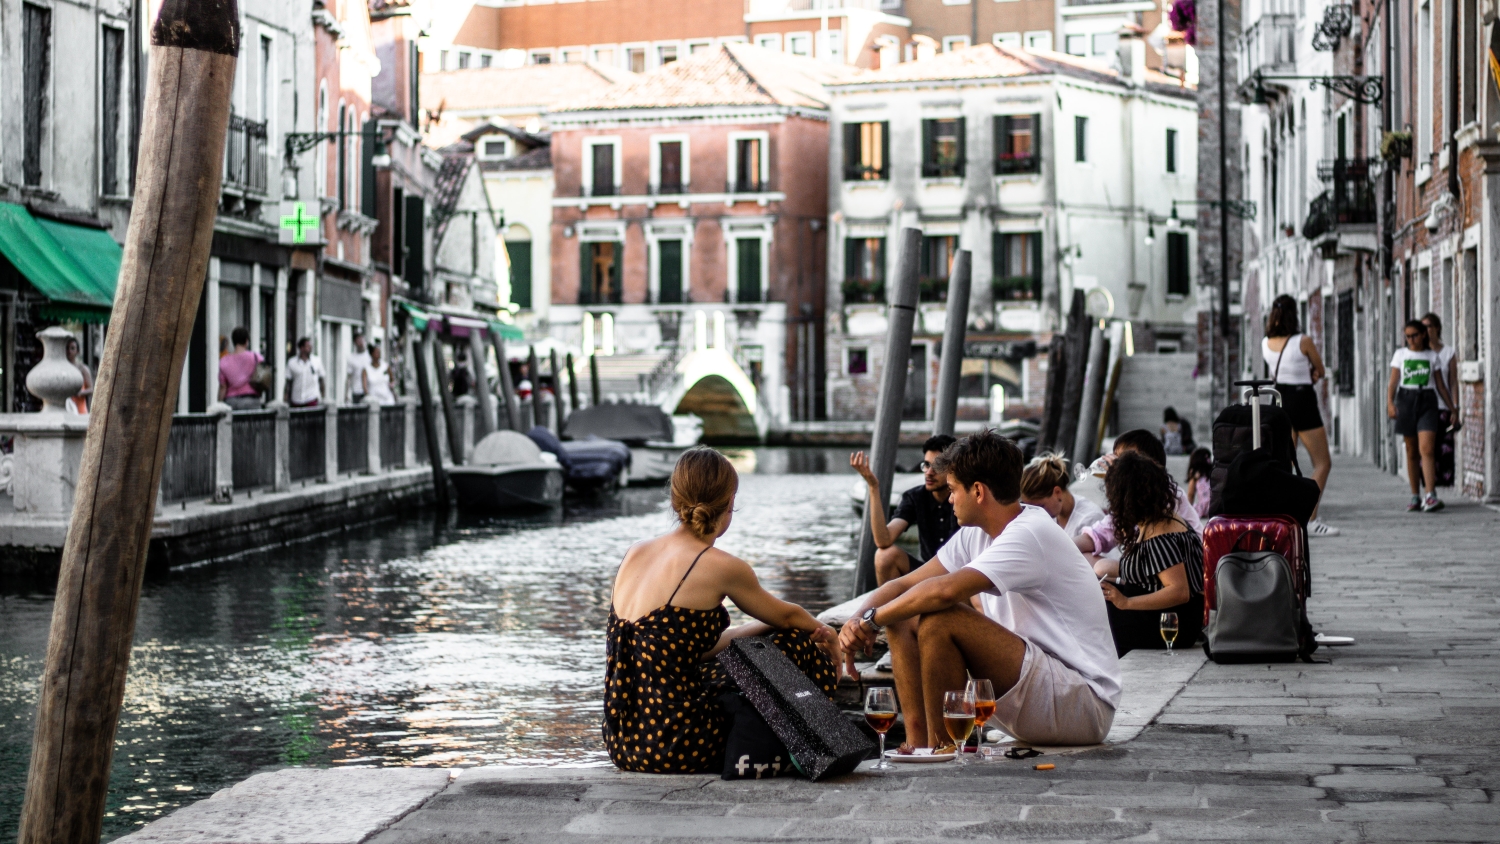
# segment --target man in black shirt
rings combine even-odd
[[[905,491],[892,518],[887,523],[876,477],[870,467],[868,458],[862,451],[851,455],[850,464],[865,480],[871,492],[868,497],[872,532],[877,548],[875,564],[878,584],[882,584],[906,574],[921,564],[935,557],[937,551],[958,529],[949,495],[946,476],[935,474],[931,466],[937,458],[956,438],[946,435],[935,435],[924,443],[922,468],[924,475],[924,484]],[[909,553],[895,545],[895,540],[914,523],[918,528],[921,559],[914,565]]]

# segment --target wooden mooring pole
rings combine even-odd
[[[23,844],[77,844],[100,840],[115,738],[172,412],[208,266],[240,37],[237,0],[165,0],[151,31],[151,47],[136,187],[113,310],[61,562],[18,840]]]

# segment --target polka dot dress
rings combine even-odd
[[[604,704],[603,740],[611,759],[621,770],[651,773],[701,773],[721,770],[729,723],[716,697],[734,688],[715,660],[701,661],[701,656],[711,650],[729,624],[728,612],[722,605],[709,610],[685,609],[668,604],[632,622],[619,619],[611,608],[607,632],[607,683]],[[769,638],[831,697],[836,683],[835,666],[804,631],[776,631]]]

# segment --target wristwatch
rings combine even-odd
[[[861,623],[867,623],[875,633],[882,632],[883,627],[875,621],[875,616],[878,609],[873,607],[864,611],[860,617]]]

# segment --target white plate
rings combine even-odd
[[[955,757],[955,753],[933,754],[929,748],[919,748],[915,754],[900,754],[898,750],[887,750],[885,756],[887,760],[897,763],[934,763],[952,761]]]

